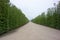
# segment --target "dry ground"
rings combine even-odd
[[[58,30],[47,27],[41,25],[35,24],[31,22],[29,22],[29,23],[16,30],[12,33],[9,33],[4,36],[0,37],[0,40],[60,40],[60,30]]]

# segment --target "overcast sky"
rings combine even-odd
[[[49,8],[53,7],[53,3],[56,3],[60,0],[10,0],[12,4],[16,5],[19,9],[21,9],[24,14],[25,14],[27,18],[31,20],[32,19],[39,15],[43,12],[46,12],[48,8]]]

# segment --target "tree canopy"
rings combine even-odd
[[[59,29],[60,29],[60,0],[59,2],[55,7],[49,8],[48,7],[47,14],[43,13],[34,19],[33,18],[32,22],[40,24],[54,28]]]

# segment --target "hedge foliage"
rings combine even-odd
[[[57,6],[50,8],[48,8],[47,14],[44,12],[40,15],[34,19],[33,18],[32,22],[43,25],[51,27],[56,29],[60,29],[60,1],[57,5]]]
[[[28,20],[22,12],[22,11],[13,5],[12,6],[9,2],[9,0],[0,0],[0,35],[14,29],[19,27],[27,23],[28,21]]]

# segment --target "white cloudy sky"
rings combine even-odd
[[[10,0],[12,4],[13,3],[15,5],[20,9],[21,9],[26,16],[27,18],[31,19],[35,18],[35,17],[43,12],[46,12],[47,9],[51,7],[53,7],[53,3],[56,3],[60,0]]]

